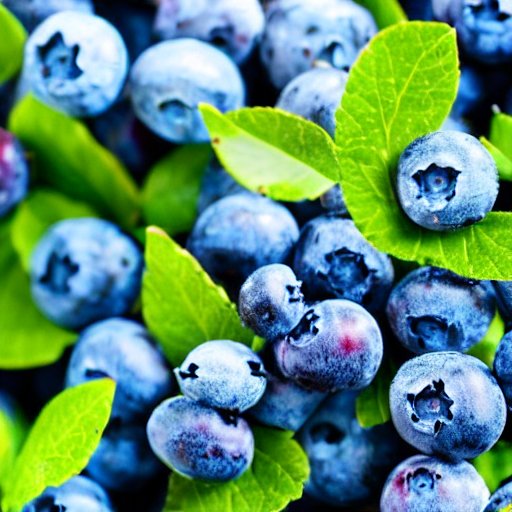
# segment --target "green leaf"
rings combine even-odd
[[[147,224],[159,226],[171,235],[189,231],[193,226],[197,213],[197,205],[203,173],[211,157],[211,148],[206,145],[189,145],[176,150],[156,164],[149,173],[142,192],[142,204],[144,218]]]
[[[145,253],[146,269],[143,280],[142,300],[143,306],[143,315],[147,326],[160,342],[167,357],[174,366],[179,365],[192,349],[204,342],[217,339],[229,339],[251,345],[254,335],[250,330],[242,326],[235,305],[231,303],[223,288],[215,284],[193,256],[171,239],[159,228],[149,227],[146,234],[146,249]]]
[[[9,129],[17,135],[26,148],[33,152],[38,178],[71,198],[88,203],[102,215],[111,218],[124,228],[129,228],[135,225],[139,214],[139,203],[138,191],[134,182],[119,160],[97,142],[83,123],[51,108],[29,95],[19,102],[11,112],[9,120]]]
[[[25,270],[29,270],[31,253],[40,238],[52,224],[65,219],[81,217],[93,217],[97,216],[93,209],[87,204],[74,201],[59,193],[48,189],[40,189],[32,192],[20,205],[16,211],[11,227],[11,234],[12,242],[21,260],[22,265]]]
[[[398,368],[389,358],[384,360],[373,382],[359,394],[356,400],[356,416],[359,423],[363,428],[368,428],[385,423],[391,419],[389,403],[389,391],[392,380],[396,374]]]
[[[0,32],[1,36],[0,53],[0,84],[15,76],[21,68],[23,60],[23,55],[24,45],[27,35],[25,29],[16,17],[4,6],[0,2]]]
[[[216,484],[187,479],[176,474],[171,476],[166,505],[163,512],[196,512],[200,511],[217,512],[277,512],[283,510],[289,502],[301,498],[304,482],[308,479],[309,471],[307,457],[297,442],[292,439],[293,433],[258,427],[253,428],[256,444],[254,460],[249,470],[236,480],[221,484]]]
[[[25,504],[36,497],[48,486],[59,486],[71,477],[80,473],[87,464],[98,444],[109,419],[115,390],[115,382],[109,379],[99,379],[68,389],[58,395],[46,405],[35,422],[21,451],[15,462],[14,468],[6,485],[2,505],[5,512],[19,512]]]
[[[277,109],[257,107],[240,109],[224,115],[210,105],[202,104],[200,109],[212,140],[212,144],[217,156],[225,168],[240,184],[249,189],[266,195],[276,200],[289,201],[299,201],[305,199],[315,199],[331,187],[339,175],[339,166],[333,141],[323,129],[313,123],[296,116]]]
[[[480,140],[484,145],[493,157],[495,161],[496,165],[498,169],[500,179],[506,181],[512,181],[512,160],[507,156],[499,149],[495,146],[488,140],[484,137],[481,137]]]
[[[491,323],[487,332],[481,341],[469,349],[468,354],[480,359],[492,369],[496,350],[505,333],[505,323],[497,310],[496,313]]]
[[[490,142],[506,156],[510,159],[512,159],[512,116],[502,113],[495,113],[492,118],[490,129]]]
[[[372,14],[380,30],[386,27],[400,22],[407,21],[407,17],[403,9],[397,0],[356,0],[357,3],[369,10]]]
[[[12,472],[15,460],[26,434],[26,424],[24,419],[17,410],[6,410],[6,407],[0,405],[0,496],[1,498],[5,483]]]
[[[76,334],[62,329],[47,320],[39,311],[33,303],[31,298],[29,278],[21,266],[18,257],[11,244],[10,235],[10,227],[7,223],[0,226],[0,276],[2,276],[2,285],[0,289],[0,310],[6,314],[0,314],[0,369],[18,369],[35,367],[49,364],[59,359],[64,349],[75,341]]]
[[[509,478],[512,473],[512,442],[502,440],[492,447],[492,449],[473,460],[474,466],[485,481],[491,492],[495,491],[503,480]]]
[[[458,79],[458,65],[455,30],[441,23],[411,22],[392,26],[379,33],[362,53],[350,73],[341,106],[337,113],[336,141],[340,150],[340,163],[343,171],[341,182],[349,212],[360,231],[376,248],[400,259],[443,267],[465,276],[478,279],[512,280],[512,238],[508,235],[512,228],[512,217],[510,213],[491,213],[481,223],[450,233],[443,233],[426,230],[412,223],[402,212],[394,194],[393,180],[398,157],[408,144],[421,135],[438,129],[449,111],[456,95]]]

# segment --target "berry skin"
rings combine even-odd
[[[500,342],[495,354],[494,365],[494,372],[505,397],[509,410],[512,411],[512,331],[508,331],[504,336]]]
[[[512,7],[509,1],[505,0],[462,0],[461,11],[455,22],[455,26],[459,42],[462,49],[468,57],[486,64],[500,64],[512,62]]]
[[[507,512],[511,510],[512,506],[512,482],[509,482],[497,489],[491,496],[488,503],[483,512]]]
[[[144,425],[117,425],[111,424],[107,428],[95,452],[89,462],[86,469],[87,474],[105,488],[110,490],[132,492],[149,482],[164,468],[154,454],[149,445]]]
[[[311,469],[310,476],[305,488],[306,493],[323,502],[339,507],[354,507],[350,510],[359,510],[358,505],[362,505],[372,500],[379,493],[390,470],[407,455],[408,448],[389,423],[366,429],[360,426],[355,416],[355,407],[356,393],[345,391],[334,395],[326,400],[315,412],[299,433],[299,440],[307,454]]]
[[[141,54],[132,67],[130,80],[132,105],[138,118],[158,135],[166,140],[177,143],[193,143],[208,142],[209,135],[198,108],[199,103],[210,103],[223,112],[242,107],[244,103],[245,89],[241,76],[235,64],[224,54],[211,45],[192,39],[179,39],[163,42],[152,46]]]
[[[436,352],[422,355],[408,361],[400,368],[391,385],[390,392],[390,406],[393,423],[403,439],[419,450],[426,454],[441,456],[453,461],[473,458],[490,449],[498,440],[504,428],[506,419],[506,406],[503,394],[487,366],[476,358],[456,352]]]
[[[272,0],[266,10],[266,25],[261,46],[261,59],[267,70],[271,81],[276,88],[281,89],[298,75],[312,68],[317,60],[325,61],[337,69],[348,70],[363,47],[377,31],[373,17],[366,9],[351,1],[343,0],[320,0],[313,2],[306,0]]]
[[[284,376],[293,380],[306,388],[321,391],[334,391],[346,389],[362,389],[371,383],[380,365],[383,354],[383,343],[381,333],[375,320],[364,308],[355,303],[344,300],[328,300],[319,303],[307,310],[300,322],[287,336],[274,344],[274,351],[277,365]]]
[[[155,409],[147,425],[147,432],[150,445],[157,456],[162,462],[181,475],[207,481],[228,481],[238,477],[251,465],[254,453],[254,438],[248,423],[242,418],[227,418],[216,410],[184,397],[177,397],[165,401]]]
[[[454,350],[463,352],[481,340],[487,331],[493,319],[495,311],[495,298],[491,285],[487,282],[466,279],[444,269],[433,267],[422,267],[408,274],[391,292],[386,310],[389,322],[400,343],[413,353],[420,354],[429,352]]]
[[[371,311],[376,311],[384,305],[392,285],[394,274],[392,265],[388,256],[378,251],[370,245],[357,229],[353,221],[335,216],[321,216],[307,223],[302,229],[295,253],[293,267],[299,279],[303,281],[305,295],[318,299],[337,298],[350,300],[361,304]]]
[[[207,406],[237,412],[242,412],[254,406],[263,395],[266,385],[266,374],[261,359],[248,347],[242,344],[228,340],[215,340],[201,344],[190,352],[180,367],[174,370],[177,381],[183,394],[187,397],[200,402]]]
[[[63,11],[78,11],[86,13],[93,14],[94,10],[93,4],[91,0],[3,0],[4,6],[12,12],[22,23],[29,33],[38,25],[47,18],[56,13]]]
[[[326,397],[326,393],[315,391],[305,389],[291,381],[280,376],[267,372],[267,386],[264,394],[260,401],[250,411],[250,415],[262,424],[287,430],[296,431],[300,429],[304,423]]]
[[[346,215],[348,212],[344,199],[342,190],[340,185],[337,184],[323,194],[320,198],[321,205],[328,213],[340,216]]]
[[[87,13],[70,11],[65,11],[53,15],[40,24],[28,39],[25,48],[24,63],[20,87],[22,91],[33,91],[43,102],[72,116],[83,117],[95,116],[107,110],[117,98],[123,86],[128,68],[128,54],[122,38],[114,27],[104,19]]]
[[[405,149],[399,160],[396,187],[400,203],[407,216],[415,223],[425,228],[438,231],[452,230],[473,224],[483,219],[492,208],[497,197],[499,184],[496,166],[491,155],[477,139],[468,134],[454,131],[438,131],[416,139]]]
[[[40,496],[29,503],[22,510],[22,512],[58,512],[62,511],[69,512],[113,512],[114,510],[106,493],[101,486],[92,480],[83,476],[75,476],[58,487],[48,487]]]
[[[239,298],[239,310],[241,318],[245,324],[252,329],[259,336],[271,341],[284,336],[299,322],[305,311],[304,297],[301,291],[301,282],[297,280],[295,274],[288,266],[281,264],[274,264],[261,267],[250,275],[241,288]]]
[[[256,43],[260,39],[264,26],[264,17],[262,8],[258,0],[160,0],[155,22],[154,30],[159,39],[170,39],[188,37],[198,39],[211,44],[227,54],[237,63],[241,63],[248,57]]]
[[[15,137],[10,133],[0,128],[0,218],[4,216],[27,195],[29,180],[29,169],[21,146]]]
[[[299,236],[299,232],[296,221],[285,207],[269,199],[253,194],[244,193],[229,196],[217,201],[205,210],[198,218],[187,243],[187,248],[198,260],[212,278],[226,286],[232,295],[236,295],[240,287],[252,272],[265,265],[286,262]]]
[[[512,281],[494,281],[494,288],[496,292],[496,296],[500,311],[507,320],[512,320]]]
[[[138,246],[115,225],[103,220],[92,218],[81,218],[61,221],[53,225],[38,243],[32,255],[31,264],[31,284],[32,296],[39,309],[51,320],[58,325],[72,329],[78,329],[96,321],[128,312],[138,295],[140,289],[143,259]]]
[[[92,325],[82,332],[78,341],[73,350],[66,376],[66,386],[72,387],[94,379],[108,377],[116,381],[116,390],[111,419],[133,420],[146,418],[154,407],[172,393],[172,384],[171,375],[164,358],[155,345],[148,332],[143,326],[133,321],[119,318],[112,318]]]
[[[416,455],[405,460],[395,468],[389,476],[381,496],[380,505],[380,512],[480,512],[485,507],[490,493],[484,481],[472,465],[464,461],[455,464],[447,462],[437,458],[420,455]]]
[[[277,102],[276,107],[303,117],[317,124],[323,128],[334,138],[335,130],[335,113],[340,104],[348,76],[347,72],[331,67],[317,67],[301,74],[288,83],[281,93]]]

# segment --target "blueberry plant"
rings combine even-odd
[[[381,510],[426,510],[425,503],[440,502],[440,510],[509,510],[512,444],[505,423],[512,406],[511,336],[505,332],[512,307],[512,212],[503,210],[498,187],[512,180],[512,117],[495,108],[486,135],[479,139],[443,125],[460,104],[470,72],[460,74],[459,56],[492,65],[509,62],[512,49],[504,35],[512,15],[506,2],[425,2],[437,21],[409,21],[396,0],[320,1],[281,17],[278,7],[290,0],[246,1],[246,10],[231,0],[198,3],[196,11],[138,2],[116,5],[149,31],[122,25],[106,2],[31,2],[32,8],[7,0],[0,7],[0,305],[0,385],[25,404],[27,394],[38,395],[27,411],[0,393],[0,509],[4,512],[64,510],[194,512],[316,510],[307,498],[357,510],[380,499]],[[244,106],[245,89],[258,88],[260,68],[264,68],[278,106]],[[492,53],[482,34],[486,22],[500,23]],[[336,33],[347,24],[352,40],[340,41]],[[249,57],[256,48],[262,53],[257,65]],[[227,11],[235,22],[223,26]]]

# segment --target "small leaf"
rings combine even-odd
[[[490,142],[506,156],[512,160],[512,116],[502,113],[497,113],[492,116],[490,131]]]
[[[411,22],[392,26],[379,33],[362,53],[350,73],[341,106],[337,113],[336,141],[339,147],[344,197],[352,218],[363,235],[378,249],[400,259],[444,267],[464,276],[479,279],[512,280],[512,238],[508,235],[512,229],[512,214],[491,212],[484,221],[464,229],[443,233],[426,230],[412,223],[401,210],[394,193],[393,179],[398,158],[407,145],[418,137],[439,128],[450,109],[456,94],[458,79],[457,49],[455,31],[443,23]]]
[[[48,486],[59,486],[71,477],[80,473],[87,464],[98,444],[109,419],[115,390],[115,382],[109,379],[100,379],[75,387],[67,389],[58,395],[45,406],[34,424],[18,457],[6,486],[2,504],[5,512],[19,512],[25,504],[35,498]]]
[[[29,95],[19,102],[10,113],[9,128],[33,154],[38,178],[71,198],[88,203],[102,215],[111,218],[124,228],[129,228],[135,225],[138,217],[139,200],[138,191],[134,182],[119,160],[97,142],[83,123],[51,108]]]
[[[356,0],[357,3],[369,10],[372,14],[379,28],[382,29],[399,22],[407,21],[407,17],[398,0]]]
[[[0,2],[0,32],[1,36],[0,53],[0,84],[15,76],[21,68],[23,60],[23,55],[24,45],[27,35],[25,29],[16,17],[4,6]]]
[[[299,201],[305,199],[315,199],[331,187],[339,175],[339,166],[336,154],[336,149],[330,136],[320,127],[299,117],[277,109],[257,107],[240,109],[224,115],[210,105],[202,104],[200,109],[212,140],[212,144],[218,158],[229,173],[241,184],[250,190],[264,194],[276,200],[289,201]]]
[[[142,298],[144,319],[149,329],[160,342],[165,354],[174,366],[179,365],[192,349],[204,342],[217,339],[229,339],[250,345],[254,335],[250,330],[243,327],[234,304],[231,303],[223,288],[215,284],[193,256],[171,239],[161,230],[155,227],[149,227],[146,234],[146,249],[145,253],[146,269],[143,280]]]
[[[2,285],[0,289],[0,311],[4,312],[0,317],[0,369],[14,369],[29,368],[49,364],[59,359],[64,349],[75,341],[76,334],[62,329],[49,321],[42,315],[33,303],[31,298],[29,278],[21,266],[18,257],[11,244],[9,223],[0,226],[0,276],[2,276]]]
[[[175,474],[171,478],[164,512],[195,512],[199,511],[218,512],[277,512],[283,510],[289,502],[301,498],[304,482],[308,479],[309,471],[307,457],[297,442],[292,439],[293,433],[255,426],[254,431],[256,446],[254,460],[249,470],[236,480],[221,484],[215,484],[187,479]]]
[[[10,410],[10,405],[8,403],[9,411],[5,405],[0,403],[0,498],[3,493],[3,489],[8,478],[12,472],[14,463],[22,443],[26,435],[26,424],[24,419],[18,411],[14,410]],[[0,396],[0,402],[3,400]]]
[[[512,160],[507,156],[499,149],[495,146],[488,140],[484,137],[481,137],[480,140],[484,145],[493,157],[497,166],[500,180],[508,181],[512,181]]]
[[[64,219],[82,217],[93,217],[97,216],[93,209],[87,204],[74,201],[59,193],[48,189],[40,189],[32,192],[20,205],[16,211],[11,227],[11,236],[13,244],[21,260],[22,265],[26,271],[30,269],[30,259],[32,251],[41,237],[52,224]]]
[[[144,218],[147,224],[159,226],[171,235],[189,231],[193,226],[197,213],[197,205],[203,173],[211,157],[211,147],[204,145],[189,145],[176,150],[156,164],[149,173],[142,192],[142,204]]]
[[[391,418],[389,403],[389,393],[391,382],[397,371],[396,365],[388,358],[381,366],[375,378],[371,384],[359,394],[356,400],[356,416],[359,423],[363,428],[368,428],[388,422]]]
[[[509,478],[512,473],[512,442],[500,440],[497,444],[493,446],[491,450],[474,459],[473,463],[478,472],[484,479],[491,492],[494,492],[499,486],[501,482]]]
[[[481,341],[469,349],[468,354],[478,358],[486,364],[492,369],[496,350],[505,333],[505,323],[497,310],[496,313],[491,323],[487,332]]]

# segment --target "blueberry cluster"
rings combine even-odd
[[[203,166],[200,186],[195,180],[196,156],[211,139],[199,108],[203,102],[225,113],[247,106],[272,106],[316,123],[334,140],[343,131],[335,117],[343,96],[353,95],[348,79],[351,67],[379,29],[364,1],[340,0],[3,0],[2,4],[22,22],[28,33],[20,75],[0,88],[0,126],[15,104],[30,94],[49,107],[80,120],[77,137],[91,134],[126,166],[141,189],[152,166],[179,144],[193,147],[189,162],[174,156],[161,167],[160,218],[178,216],[194,202],[195,215],[184,229],[171,233],[183,249],[181,254],[212,290],[217,290],[232,320],[237,314],[254,339],[251,349],[239,339],[214,339],[201,316],[210,306],[188,289],[165,291],[196,311],[202,344],[191,334],[186,347],[194,347],[175,369],[170,367],[163,342],[176,345],[183,340],[159,340],[140,298],[145,271],[142,230],[149,222],[146,203],[143,214],[132,222],[108,211],[110,181],[94,173],[89,217],[68,216],[67,205],[76,199],[73,175],[62,188],[40,170],[49,164],[32,157],[12,133],[0,127],[0,237],[12,254],[0,246],[1,271],[31,244],[26,283],[33,311],[52,328],[76,341],[52,367],[21,373],[0,371],[0,413],[12,418],[16,411],[2,391],[11,392],[32,417],[58,390],[105,378],[115,380],[116,390],[108,424],[95,451],[82,472],[59,486],[50,486],[23,507],[23,512],[161,512],[170,471],[179,482],[197,479],[206,496],[228,482],[257,473],[255,433],[262,427],[292,431],[309,459],[310,471],[303,499],[289,507],[290,512],[325,510],[372,511],[393,512],[494,512],[512,509],[512,483],[504,481],[494,495],[471,461],[511,438],[506,416],[512,409],[512,282],[475,280],[429,264],[409,264],[378,250],[363,235],[350,215],[351,199],[337,183],[314,201],[286,203],[243,188],[214,156]],[[475,233],[497,203],[509,206],[510,185],[500,182],[494,157],[476,136],[487,133],[492,104],[512,113],[512,2],[508,0],[402,0],[409,16],[449,23],[456,29],[462,64],[460,87],[451,114],[439,131],[423,134],[395,156],[389,184],[408,229],[431,241],[457,232]],[[492,361],[476,359],[478,345],[501,314],[506,329]],[[49,193],[67,196],[55,211],[31,211],[31,192]],[[384,420],[363,428],[364,414],[373,406]],[[178,310],[158,321],[188,328]],[[16,225],[30,226],[27,238],[16,235]],[[237,480],[232,492],[244,493],[243,480]],[[10,343],[11,332],[0,333],[0,343]],[[87,161],[87,155],[73,153],[73,159]],[[116,172],[125,172],[112,156]]]

